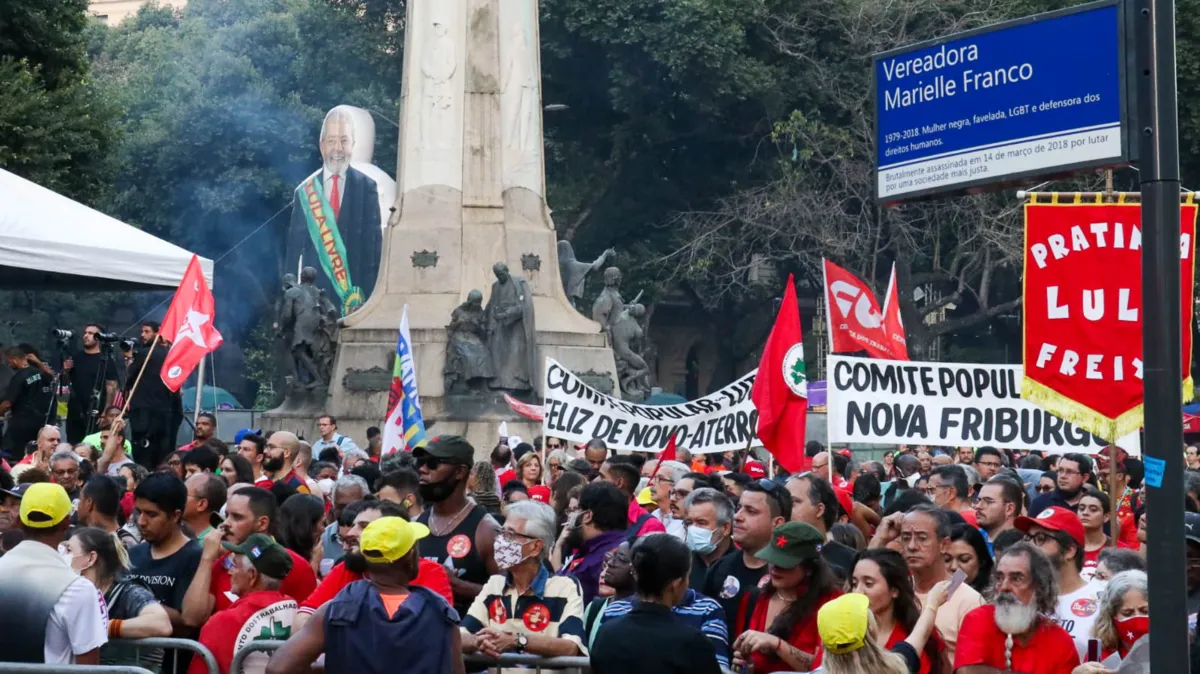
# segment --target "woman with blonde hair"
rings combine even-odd
[[[543,472],[541,460],[537,453],[532,451],[526,453],[517,461],[516,468],[517,478],[526,486],[530,499],[546,504],[550,503],[550,489],[542,484]]]
[[[124,547],[116,534],[90,527],[76,529],[67,543],[72,568],[95,585],[104,596],[109,618],[108,631],[110,642],[100,648],[100,662],[104,665],[138,665],[156,672],[162,659],[162,649],[143,649],[111,641],[117,639],[133,639],[153,637],[170,637],[172,633],[170,617],[148,588],[124,577],[129,567],[129,560]]]
[[[1101,642],[1102,661],[1115,652],[1123,659],[1138,639],[1149,632],[1148,598],[1148,576],[1143,570],[1128,570],[1113,575],[1100,597],[1100,604],[1092,630],[1092,635]]]

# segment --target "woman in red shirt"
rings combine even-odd
[[[800,522],[787,522],[776,528],[767,547],[757,553],[756,557],[768,562],[767,584],[761,589],[750,590],[743,595],[735,626],[736,637],[732,647],[735,668],[751,663],[754,674],[768,674],[779,671],[809,671],[820,644],[816,616],[820,606],[842,594],[837,581],[820,555],[824,539],[820,532],[810,525]]]
[[[875,618],[880,644],[886,652],[908,637],[921,616],[921,606],[915,595],[908,566],[901,554],[884,548],[865,550],[858,555],[851,581],[851,591],[866,595],[870,601],[870,608]],[[920,674],[942,671],[940,652],[943,646],[936,629],[927,641],[924,649],[920,654]]]

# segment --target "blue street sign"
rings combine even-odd
[[[1123,14],[1117,0],[1111,0],[992,26],[876,55],[873,69],[876,101],[877,197],[884,202],[943,192],[1090,167],[1121,164],[1128,160],[1127,113],[1124,82],[1125,62]]]

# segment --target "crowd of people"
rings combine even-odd
[[[216,417],[201,414],[194,439],[148,469],[127,442],[127,424],[118,411],[105,415],[94,438],[69,446],[56,426],[41,427],[27,455],[0,471],[0,594],[28,610],[0,612],[0,641],[6,659],[31,662],[140,665],[156,671],[206,673],[205,662],[186,653],[133,648],[128,640],[159,635],[194,639],[215,655],[221,674],[228,674],[235,652],[253,638],[284,639],[285,646],[256,665],[272,674],[306,671],[314,662],[349,671],[476,672],[471,655],[585,656],[596,673],[679,672],[981,673],[1092,674],[1114,671],[1149,629],[1141,461],[1124,455],[1050,455],[994,449],[903,447],[868,462],[809,442],[811,471],[790,475],[746,452],[691,455],[680,449],[674,460],[609,450],[600,439],[575,448],[557,438],[507,438],[477,462],[476,448],[459,436],[438,436],[414,452],[381,456],[379,431],[371,428],[361,450],[327,414],[318,419],[319,438],[310,444],[289,432],[238,431],[232,444],[217,439]],[[1194,620],[1200,601],[1200,472],[1188,472],[1188,611]]]

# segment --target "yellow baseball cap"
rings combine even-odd
[[[647,506],[655,503],[654,497],[650,488],[651,487],[647,487],[638,493],[636,498],[638,505]]]
[[[25,525],[32,528],[51,528],[61,523],[70,513],[72,509],[71,500],[64,488],[57,484],[47,482],[31,484],[24,492],[21,498],[20,513],[21,522]]]
[[[863,646],[867,637],[868,625],[869,599],[865,594],[849,593],[828,602],[819,609],[817,619],[818,629],[824,649],[830,653],[843,654],[854,652]]]
[[[370,563],[389,563],[397,561],[406,555],[420,539],[427,537],[430,533],[428,527],[423,524],[407,521],[402,518],[393,516],[380,518],[367,525],[360,537],[360,550]]]

